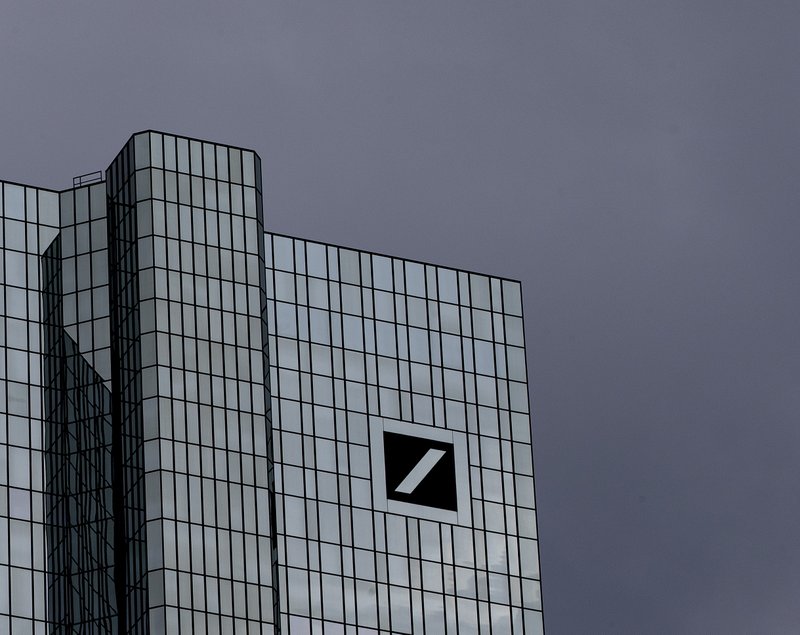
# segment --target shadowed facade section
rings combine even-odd
[[[117,610],[114,580],[114,526],[112,476],[112,438],[111,395],[101,378],[85,360],[73,339],[64,331],[62,318],[61,243],[58,237],[46,251],[42,259],[43,283],[44,404],[46,463],[48,565],[51,575],[49,587],[50,633],[117,633]]]

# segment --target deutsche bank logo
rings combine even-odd
[[[386,488],[386,494],[388,499],[447,510],[457,511],[457,499],[454,448],[454,444],[385,431],[383,436]]]
[[[376,510],[465,526],[471,526],[470,486],[466,434],[461,431],[374,416],[370,418],[370,458],[372,469],[373,504]]]

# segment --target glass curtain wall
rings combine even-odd
[[[45,358],[44,385],[48,551],[50,633],[77,632],[118,633],[114,575],[114,529],[112,477],[112,419],[107,231],[105,185],[101,183],[66,191],[60,194],[61,224],[59,235],[48,247],[42,259],[42,338]]]
[[[106,172],[106,181],[57,192],[0,182],[0,633],[212,633],[534,635],[543,631],[521,288],[517,282],[264,232],[260,158],[252,151],[150,131],[133,135]]]
[[[275,235],[266,234],[270,338],[282,627],[291,633],[361,633],[535,634],[542,631],[537,534],[520,285],[516,282]],[[451,456],[448,478],[432,478],[437,457]],[[430,458],[399,465],[417,445]],[[399,485],[389,475],[417,465]]]
[[[120,400],[127,492],[139,491],[139,498],[123,502],[127,513],[136,515],[125,544],[140,544],[141,562],[129,561],[126,583],[145,592],[129,601],[127,621],[131,630],[176,633],[273,632],[275,602],[273,579],[274,545],[271,536],[270,491],[271,462],[266,373],[269,363],[266,353],[263,236],[259,159],[254,152],[153,132],[135,135],[109,169],[113,328],[129,345],[121,342],[114,391]]]
[[[0,209],[2,258],[0,262],[0,398],[0,632],[45,634],[47,614],[46,572],[47,568],[46,521],[47,511],[45,477],[45,426],[42,410],[42,372],[44,362],[40,336],[41,282],[40,257],[59,232],[59,208],[58,193],[9,183],[0,183]]]

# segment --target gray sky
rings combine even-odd
[[[69,187],[72,176],[105,167],[133,131],[152,128],[254,148],[264,160],[266,220],[274,231],[523,279],[531,379],[545,613],[548,635],[587,633],[789,633],[800,626],[800,389],[800,250],[800,37],[798,0],[619,0],[459,1],[310,0],[215,2],[205,0],[158,2],[5,0],[0,9],[0,178],[56,188]]]

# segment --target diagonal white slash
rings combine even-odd
[[[433,449],[429,449],[428,451],[394,491],[404,494],[411,494],[445,454],[445,450]]]

